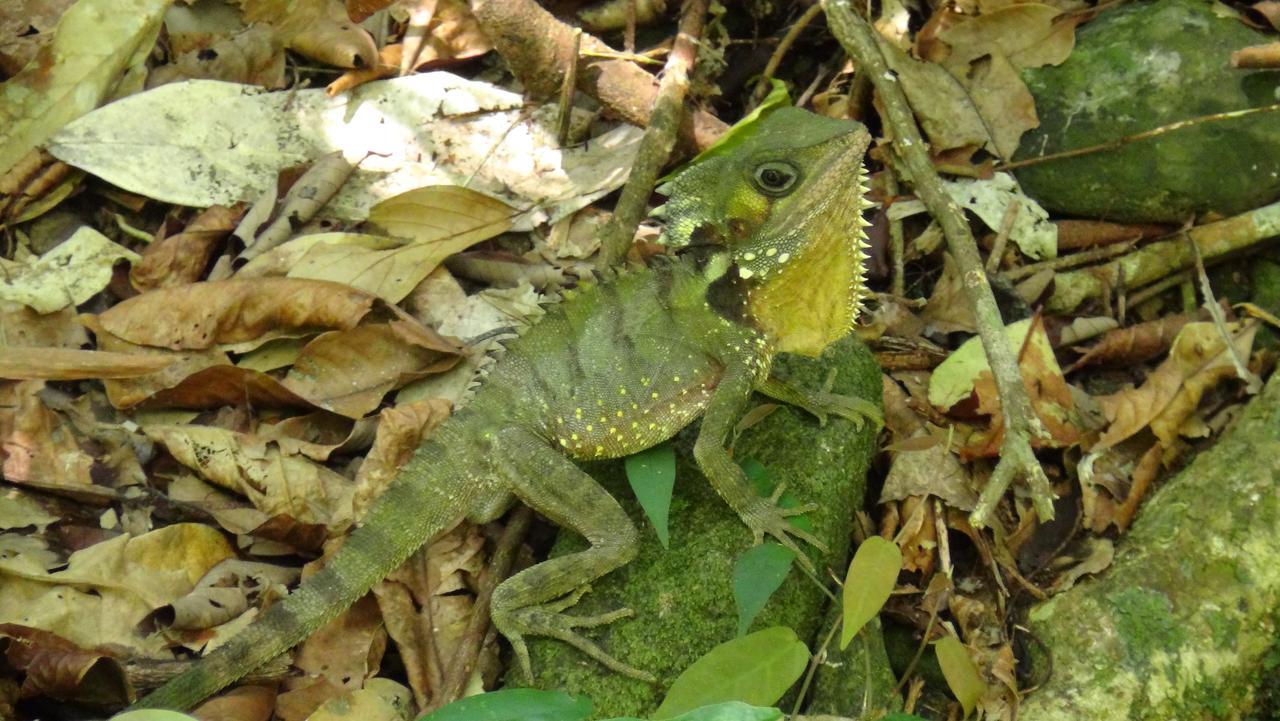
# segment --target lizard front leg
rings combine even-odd
[[[777,504],[785,485],[780,484],[771,498],[763,498],[755,492],[740,466],[732,460],[725,447],[725,442],[752,390],[752,379],[740,370],[730,369],[720,381],[708,403],[694,447],[695,461],[717,492],[751,529],[758,544],[768,535],[792,550],[805,568],[812,570],[814,565],[795,541],[800,539],[825,552],[825,547],[816,537],[791,523],[788,519],[814,509],[812,505],[784,509]]]
[[[592,616],[575,616],[564,613],[589,589],[589,583],[634,559],[638,549],[638,531],[619,504],[600,484],[540,438],[525,431],[510,429],[499,434],[498,449],[509,464],[504,473],[514,495],[557,525],[580,533],[591,545],[584,551],[544,561],[511,577],[496,588],[491,601],[491,615],[499,631],[510,641],[526,678],[533,678],[524,636],[533,635],[552,637],[568,643],[616,672],[653,683],[653,676],[615,659],[594,642],[574,630],[602,625],[632,615],[628,608]]]
[[[809,391],[778,377],[771,375],[756,387],[757,391],[771,398],[799,408],[816,417],[821,425],[825,425],[828,415],[835,415],[853,421],[859,429],[863,420],[870,421],[877,428],[883,426],[883,416],[878,407],[867,399],[854,396],[831,393],[827,390]]]

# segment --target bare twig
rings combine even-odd
[[[690,73],[697,58],[697,43],[701,35],[710,0],[686,0],[682,13],[678,34],[665,67],[646,133],[642,139],[627,182],[623,189],[611,219],[602,232],[600,266],[606,268],[620,263],[630,247],[636,227],[645,215],[648,201],[659,174],[670,158],[684,111],[684,104],[688,89]]]
[[[758,105],[766,95],[769,89],[770,82],[787,53],[803,31],[822,10],[821,4],[815,1],[796,21],[788,30],[770,57],[760,78],[752,94],[751,105]]]
[[[823,0],[830,29],[847,51],[866,72],[878,92],[885,110],[885,122],[893,128],[893,145],[902,158],[917,194],[944,231],[950,250],[962,270],[965,292],[974,311],[979,333],[997,386],[1005,420],[1005,432],[999,461],[971,516],[974,526],[985,526],[992,511],[1015,476],[1027,478],[1037,516],[1044,522],[1054,517],[1052,488],[1031,447],[1032,436],[1045,433],[1032,408],[1015,355],[1005,336],[1003,322],[978,252],[977,245],[961,209],[949,198],[929,159],[925,145],[903,91],[876,44],[871,26],[853,11],[851,0]]]

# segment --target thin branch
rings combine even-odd
[[[896,75],[890,70],[874,38],[872,27],[853,11],[851,0],[823,0],[830,29],[846,50],[866,72],[878,92],[885,111],[885,121],[892,129],[894,146],[904,162],[914,188],[946,236],[949,249],[960,266],[966,294],[974,312],[981,340],[999,392],[1005,423],[1005,433],[999,461],[972,514],[974,526],[986,526],[990,513],[1016,475],[1027,478],[1035,509],[1042,522],[1054,518],[1052,487],[1031,448],[1031,437],[1043,435],[1043,428],[1032,408],[1015,355],[1006,338],[1003,323],[970,227],[962,212],[945,191],[928,157],[927,147]]]
[[[659,174],[670,158],[684,113],[684,106],[689,84],[689,77],[697,57],[697,45],[702,33],[710,0],[686,0],[682,13],[678,34],[667,61],[646,132],[642,139],[627,182],[623,189],[611,219],[602,233],[599,267],[606,268],[620,264],[630,247],[636,227],[645,215],[649,198]]]

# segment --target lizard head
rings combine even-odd
[[[741,291],[742,314],[764,332],[775,350],[814,355],[850,330],[866,291],[863,275],[865,267],[864,174],[861,161],[871,137],[860,123],[827,118],[794,108],[779,108],[761,120],[737,146],[691,165],[661,189],[671,197],[664,207],[668,242],[676,246],[722,246],[732,262],[720,266]]]

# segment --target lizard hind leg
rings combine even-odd
[[[604,625],[633,614],[627,608],[596,615],[572,615],[564,612],[579,600],[594,580],[633,560],[638,548],[638,534],[633,523],[613,497],[591,477],[541,439],[524,431],[510,430],[500,435],[501,456],[511,461],[504,474],[516,497],[561,527],[570,529],[585,537],[591,545],[583,551],[547,560],[519,573],[497,586],[491,600],[491,615],[498,630],[510,641],[525,677],[533,678],[525,636],[546,636],[568,643],[613,671],[653,683],[654,676],[619,661],[577,630]]]

